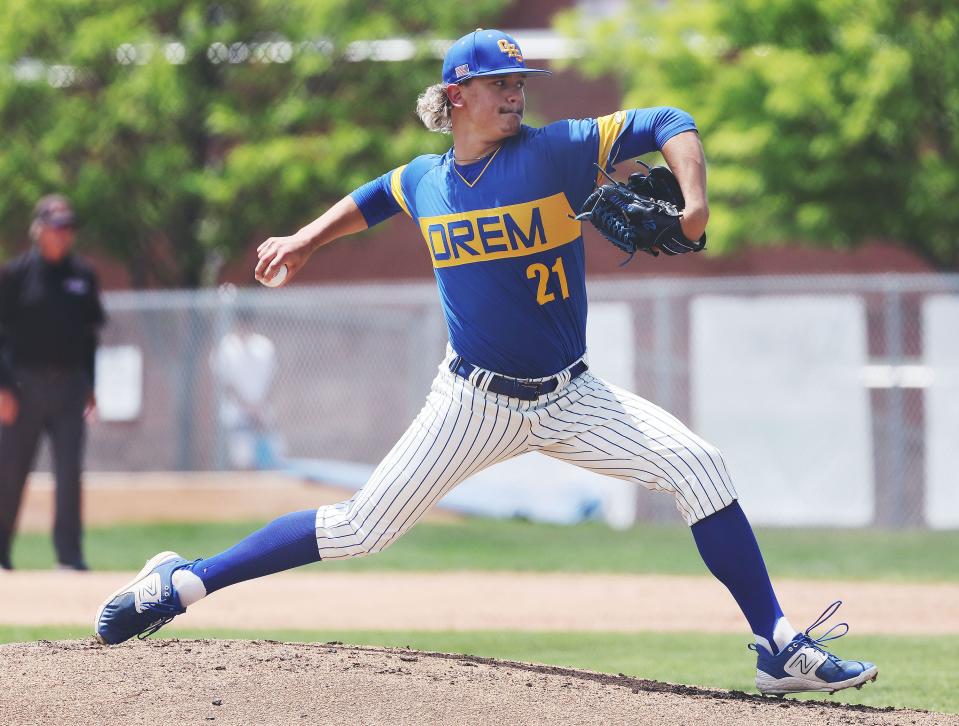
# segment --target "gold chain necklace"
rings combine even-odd
[[[458,159],[455,154],[455,148],[454,151],[454,162],[458,164],[467,164],[481,160],[491,155],[496,153],[502,145],[502,141],[501,143],[497,145],[495,149],[489,152],[478,157],[466,159]]]
[[[467,186],[471,188],[476,184],[483,175],[501,148],[501,145],[489,156],[489,159],[472,183],[467,180],[460,172],[456,165],[455,158],[454,159],[454,171]],[[480,156],[478,160],[484,158]]]

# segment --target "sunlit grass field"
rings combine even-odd
[[[703,574],[707,573],[686,526],[642,525],[618,532],[596,522],[567,527],[508,520],[469,519],[457,524],[420,524],[388,550],[372,557],[314,565],[341,571],[437,571],[460,570],[670,574]],[[762,529],[756,532],[770,571],[778,578],[905,581],[959,581],[959,532],[854,530]],[[238,523],[130,525],[88,530],[85,542],[90,567],[99,570],[138,570],[156,552],[171,549],[190,559],[223,551],[263,523]],[[18,536],[12,553],[16,567],[24,569],[45,569],[55,565],[48,535],[33,533]]]
[[[644,525],[618,532],[596,522],[568,527],[509,521],[471,519],[455,524],[421,524],[385,552],[373,557],[309,566],[344,571],[520,571],[706,575],[706,571],[686,526]],[[183,630],[173,625],[160,634],[169,637],[263,638],[301,642],[332,641],[460,653],[581,668],[659,680],[753,692],[755,658],[745,647],[748,640],[739,635],[683,633],[570,633],[345,631],[333,632],[287,631]],[[756,533],[774,577],[869,581],[958,582],[959,571],[959,532],[761,529]],[[880,665],[880,680],[860,690],[820,698],[847,703],[918,708],[959,714],[959,636],[932,637],[852,635],[835,644],[839,655],[873,660]],[[171,548],[190,558],[221,552],[263,523],[130,525],[88,530],[85,545],[90,565],[96,570],[136,570],[156,552]],[[24,534],[15,541],[14,562],[20,569],[45,569],[55,564],[48,535]],[[0,627],[0,642],[89,637],[86,627]]]

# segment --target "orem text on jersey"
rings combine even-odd
[[[456,214],[425,217],[419,219],[421,231],[427,243],[435,268],[528,255],[565,245],[580,237],[582,224],[571,218],[572,210],[564,193],[558,193],[548,197],[524,203]]]

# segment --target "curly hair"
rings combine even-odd
[[[448,134],[452,132],[452,107],[446,92],[446,86],[442,82],[427,87],[417,100],[416,107],[417,114],[428,130]]]

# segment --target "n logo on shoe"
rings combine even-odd
[[[808,658],[805,653],[799,653],[793,660],[793,665],[803,673],[808,675],[808,673],[815,667],[816,663]]]
[[[827,657],[826,655],[810,648],[801,648],[791,660],[784,666],[784,670],[791,675],[799,677],[803,676],[807,677],[815,673],[816,669],[826,661]]]
[[[152,573],[134,588],[135,608],[138,613],[143,612],[143,603],[149,603],[156,602],[160,599],[161,581],[159,573]]]

